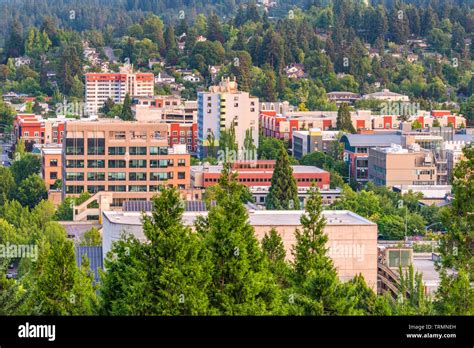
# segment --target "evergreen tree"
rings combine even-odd
[[[224,36],[223,36],[221,24],[218,17],[215,13],[213,13],[208,17],[207,24],[207,39],[211,41],[218,41],[222,43],[224,43]]]
[[[294,257],[292,265],[293,293],[293,304],[290,308],[290,313],[308,315],[336,315],[363,314],[356,308],[357,302],[357,296],[353,284],[349,283],[341,284],[331,259],[327,255],[326,243],[328,238],[324,233],[325,220],[322,214],[322,198],[314,185],[309,192],[309,196],[306,203],[305,212],[301,218],[302,228],[295,231],[296,243],[293,247],[292,253]]]
[[[76,45],[66,44],[62,51],[59,61],[58,68],[58,76],[61,88],[64,94],[69,95],[74,86],[76,82],[74,77],[77,76],[81,81],[82,75],[82,68],[81,59]]]
[[[251,77],[252,59],[249,53],[245,51],[237,51],[231,69],[231,73],[235,76],[238,83],[239,89],[243,91],[250,91],[251,83]]]
[[[300,202],[298,196],[298,191],[296,182],[293,176],[293,171],[290,165],[290,162],[288,154],[284,146],[280,144],[278,155],[272,177],[269,192],[266,201],[266,206],[269,210],[273,209],[277,210],[292,209],[300,210]]]
[[[21,56],[24,52],[23,37],[23,28],[19,20],[15,18],[12,23],[9,37],[6,42],[5,47],[5,51],[6,57],[17,57]]]
[[[289,285],[289,269],[288,265],[285,260],[286,253],[282,239],[278,232],[273,228],[269,232],[265,234],[262,240],[262,248],[264,253],[267,257],[269,261],[269,268],[275,277],[281,289],[282,288],[287,288]]]
[[[474,278],[474,257],[472,253],[472,246],[474,242],[474,190],[474,148],[471,144],[463,149],[464,159],[456,165],[452,182],[454,199],[452,203],[447,209],[442,217],[442,222],[447,227],[447,231],[443,236],[440,247],[441,261],[438,265],[441,279],[436,304],[436,308],[444,315],[472,315],[474,311],[474,291],[470,285]],[[450,269],[454,270],[455,274],[447,274]]]
[[[60,225],[50,225],[51,230],[46,232],[39,245],[39,256],[34,268],[28,278],[26,284],[31,288],[23,310],[30,314],[45,315],[88,315],[95,314],[98,308],[98,302],[93,284],[92,274],[88,274],[88,265],[87,261],[81,268],[77,268],[73,242],[66,239],[64,231]]]
[[[99,112],[104,113],[102,114],[106,115],[114,109],[115,104],[112,98],[109,97],[104,104],[99,110]]]
[[[167,49],[165,42],[163,31],[164,26],[162,20],[157,16],[151,13],[148,18],[144,21],[143,26],[144,36],[149,39],[153,41],[158,47],[158,49],[161,55],[164,56],[166,55]]]
[[[165,43],[168,51],[169,50],[175,50],[177,46],[176,44],[176,40],[173,26],[171,25],[167,27],[167,28],[165,31]]]
[[[130,95],[127,93],[124,100],[122,110],[120,116],[121,119],[125,121],[129,121],[134,120],[133,114],[131,109],[132,101]]]
[[[206,252],[203,248],[202,241],[199,235],[192,232],[190,228],[183,225],[182,218],[184,207],[178,193],[175,189],[165,189],[158,197],[153,200],[153,209],[151,217],[145,216],[143,222],[144,234],[150,242],[145,248],[146,260],[154,265],[147,276],[152,287],[150,302],[154,307],[154,313],[165,315],[198,315],[207,314],[208,300],[206,292],[210,279],[209,270],[211,266]]]
[[[338,130],[347,132],[354,133],[356,132],[354,127],[352,123],[351,115],[349,107],[347,103],[342,103],[339,108],[338,111],[336,123],[336,126]]]
[[[144,233],[150,243],[141,243],[133,237],[128,237],[115,244],[110,255],[106,262],[107,272],[104,277],[102,290],[104,301],[104,310],[109,314],[144,315],[204,315],[208,313],[208,300],[207,293],[211,275],[212,265],[209,261],[209,256],[202,244],[202,236],[191,231],[189,227],[183,225],[182,218],[184,208],[178,192],[174,189],[164,189],[159,196],[153,199],[153,208],[151,216],[144,216],[143,223]]]
[[[242,187],[236,180],[236,174],[231,172],[231,167],[228,162],[223,168],[216,194],[216,206],[211,208],[206,218],[199,219],[196,224],[197,231],[205,237],[205,244],[211,255],[211,262],[213,266],[211,270],[212,281],[209,290],[209,298],[213,313],[224,315],[261,315],[281,313],[279,290],[275,283],[275,279],[268,268],[268,262],[261,250],[258,242],[254,235],[254,231],[248,220],[248,213],[240,199]]]

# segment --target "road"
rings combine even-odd
[[[1,150],[0,161],[1,159],[0,165],[4,166],[3,165],[4,162],[11,162],[11,161],[8,156],[8,150],[11,149],[12,144],[8,142],[4,143],[2,143],[4,142],[0,143]]]

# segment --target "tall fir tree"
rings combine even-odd
[[[243,188],[236,180],[236,174],[231,172],[231,163],[225,163],[216,192],[216,206],[211,208],[206,218],[199,219],[196,224],[197,231],[205,237],[206,248],[211,252],[211,258],[213,266],[211,270],[212,280],[209,290],[209,298],[213,313],[224,315],[257,315],[280,314],[282,310],[280,292],[268,267],[268,262],[260,247],[254,234],[254,230],[249,223],[247,211],[240,199]]]
[[[178,193],[175,189],[164,189],[159,196],[153,199],[153,208],[151,216],[143,216],[143,229],[149,243],[142,243],[131,237],[119,241],[113,248],[106,262],[107,271],[104,276],[102,289],[104,309],[106,314],[122,315],[203,315],[208,314],[208,288],[211,278],[210,271],[212,267],[208,253],[203,247],[202,237],[183,224],[182,218],[184,207]]]
[[[470,286],[474,278],[474,257],[472,251],[474,240],[474,146],[468,145],[463,149],[464,159],[456,165],[452,182],[454,199],[443,215],[442,220],[448,231],[443,236],[440,247],[441,261],[438,265],[441,279],[435,306],[443,315],[472,315],[474,311],[474,289]],[[455,272],[452,274],[447,272],[453,268]]]
[[[342,103],[339,108],[338,110],[336,124],[337,129],[341,131],[345,131],[347,132],[354,133],[356,132],[352,122],[349,106],[347,103]]]
[[[97,313],[99,305],[95,287],[93,283],[93,276],[89,268],[89,264],[86,260],[81,267],[77,268],[75,254],[74,243],[66,239],[63,228],[56,224],[50,224],[39,244],[39,255],[33,269],[27,277],[25,284],[29,289],[28,296],[24,303],[23,311],[29,314],[44,315],[92,315]]]
[[[357,296],[351,283],[341,283],[331,259],[327,254],[326,245],[328,238],[324,233],[326,221],[322,213],[322,198],[316,187],[312,186],[306,203],[305,212],[301,217],[301,228],[295,231],[296,241],[292,251],[294,258],[292,265],[293,293],[293,304],[290,308],[290,313],[308,315],[339,315],[362,314],[361,310],[356,310]]]
[[[130,95],[127,93],[124,100],[122,108],[122,111],[120,115],[120,118],[125,121],[129,121],[134,120],[133,114],[131,109],[132,101]]]
[[[286,253],[282,238],[276,229],[272,228],[269,232],[265,234],[261,242],[263,251],[269,261],[269,269],[274,275],[280,288],[286,288],[290,285],[289,280],[289,268],[287,263],[285,259],[286,257]]]
[[[290,164],[290,160],[287,151],[281,143],[280,146],[279,151],[272,177],[269,192],[266,201],[266,206],[268,210],[300,209],[300,202],[298,196],[298,191],[296,182],[293,176],[293,171]]]

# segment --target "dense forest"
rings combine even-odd
[[[157,74],[164,69],[183,83],[182,97],[195,100],[197,89],[206,87],[221,76],[236,76],[240,88],[266,101],[286,100],[304,110],[336,110],[336,105],[327,99],[326,92],[348,91],[366,94],[385,88],[407,95],[423,109],[443,108],[461,112],[470,120],[474,119],[473,39],[474,11],[472,1],[400,1],[373,2],[341,0],[330,1],[290,1],[267,8],[249,1],[148,1],[102,0],[56,1],[0,0],[0,37],[4,38],[0,55],[0,85],[3,93],[11,91],[40,96],[55,96],[54,102],[65,97],[83,99],[85,66],[91,65],[83,55],[84,41],[97,50],[104,60],[109,60],[112,51],[119,62],[129,61],[141,70],[151,70],[149,60],[161,60],[166,66],[156,65],[151,68]],[[202,84],[184,83],[176,71],[180,69],[191,69],[203,78]],[[290,78],[285,69],[294,64],[304,68],[304,78]],[[16,67],[13,58],[27,55],[33,62]],[[380,105],[361,100],[355,107],[378,110]],[[211,76],[208,66],[219,66],[218,76]],[[156,91],[160,94],[170,94],[166,86]],[[94,65],[89,71],[100,71],[100,67]],[[111,70],[118,70],[118,64],[111,64]]]

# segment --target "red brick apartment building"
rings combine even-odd
[[[253,163],[248,161],[238,161],[233,163],[233,168],[237,173],[237,181],[249,187],[269,187],[271,184],[271,180],[276,161],[272,160],[259,160]],[[293,175],[296,181],[298,187],[307,187],[311,186],[313,182],[321,189],[328,189],[330,184],[330,173],[314,166],[301,166],[297,165],[292,167],[293,171]],[[217,184],[219,178],[222,170],[222,165],[201,165],[201,166],[191,166],[191,185],[195,188],[205,188],[209,186]]]

